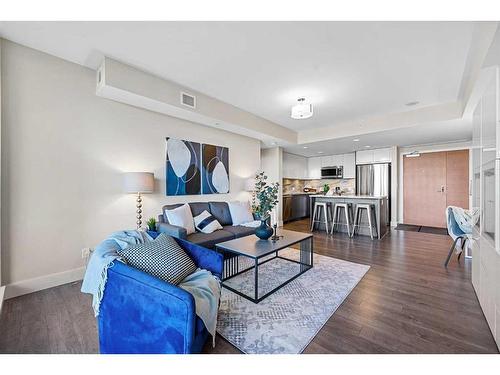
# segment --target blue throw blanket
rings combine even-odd
[[[178,286],[193,295],[195,302],[196,315],[202,320],[207,330],[212,336],[212,345],[215,346],[215,341],[218,309],[221,292],[221,288],[220,281],[208,271],[198,268],[197,271],[186,277]]]
[[[154,240],[145,232],[134,230],[116,232],[96,247],[88,263],[81,289],[82,293],[88,293],[93,295],[92,305],[94,310],[95,316],[99,316],[99,307],[104,294],[104,290],[107,279],[107,269],[113,265],[113,261],[123,259],[118,253],[118,251],[133,245],[144,243]],[[198,268],[196,272],[186,277],[178,286],[193,295],[195,301],[196,315],[200,317],[208,331],[213,336],[213,345],[215,342],[215,337],[217,321],[217,315],[219,304],[221,290],[220,281],[208,271]]]
[[[107,270],[112,265],[114,260],[121,259],[117,251],[132,245],[140,244],[146,242],[152,241],[152,238],[145,232],[134,230],[129,231],[121,231],[113,233],[109,238],[97,246],[93,252],[89,262],[87,266],[81,289],[82,293],[88,293],[93,295],[92,305],[94,310],[95,316],[99,316],[99,311],[100,303],[102,299],[107,278]]]

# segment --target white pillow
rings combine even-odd
[[[182,227],[186,229],[188,235],[196,232],[195,230],[192,213],[189,205],[187,203],[179,207],[171,210],[165,210],[165,213],[170,224]]]
[[[209,212],[205,210],[199,215],[194,218],[194,224],[197,230],[203,233],[211,233],[217,230],[224,229],[221,225]]]
[[[233,202],[228,202],[228,204],[233,224],[234,227],[241,224],[250,222],[254,220],[252,213],[250,209],[250,206],[248,202]]]

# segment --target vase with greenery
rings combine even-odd
[[[157,222],[155,218],[151,217],[147,222],[148,230],[151,231],[156,231],[156,228]]]
[[[330,188],[330,187],[328,184],[324,184],[323,188],[323,192],[325,195],[329,192]]]
[[[255,231],[256,236],[264,240],[269,239],[273,233],[273,229],[268,224],[268,220],[273,209],[278,203],[279,182],[268,184],[267,177],[264,172],[256,173],[254,190],[252,196],[252,212],[258,217],[262,224]]]

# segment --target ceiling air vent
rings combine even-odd
[[[189,107],[194,109],[195,107],[196,109],[196,97],[187,93],[183,92],[181,92],[181,98],[180,96],[181,102],[181,104]]]

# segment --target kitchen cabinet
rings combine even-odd
[[[321,157],[321,166],[324,167],[329,167],[334,165],[333,162],[333,156],[325,156]]]
[[[477,94],[481,98],[473,114],[472,149],[472,162],[473,172],[471,188],[473,208],[480,208],[480,219],[474,230],[474,236],[475,240],[472,246],[472,284],[476,293],[485,318],[498,346],[500,347],[500,294],[498,286],[500,282],[500,243],[498,233],[500,225],[500,182],[499,178],[500,166],[498,135],[500,131],[499,115],[500,95],[500,90],[498,82],[498,67],[492,67],[482,71],[483,78],[487,84],[483,86],[483,92]]]
[[[381,149],[359,151],[356,152],[356,164],[363,164],[382,163],[391,162],[391,148],[383,148]]]
[[[291,210],[292,208],[292,196],[283,196],[283,219],[284,223],[285,223],[291,220],[292,214]]]
[[[374,163],[389,162],[391,162],[391,149],[389,148],[384,148],[382,149],[374,149],[373,151],[373,155]]]
[[[320,157],[312,157],[308,158],[308,178],[313,179],[321,179],[321,168],[325,167],[338,166],[342,166],[344,171],[344,178],[355,178],[356,169],[355,165],[355,161],[356,157],[355,153],[351,153],[347,154],[332,155]]]
[[[478,300],[481,300],[481,297],[479,293],[480,291],[480,281],[479,277],[480,271],[480,262],[478,261],[473,261],[472,264],[471,280],[474,288],[475,289]],[[478,260],[480,256],[480,248],[479,241],[474,241],[472,244],[471,248],[471,252],[472,256],[477,258]]]
[[[321,179],[322,158],[320,157],[311,157],[309,158],[308,159],[308,178],[313,179]]]
[[[283,153],[283,178],[298,179],[304,179],[308,178],[308,162],[307,158],[300,156],[292,154],[287,153]]]
[[[342,154],[338,155],[332,155],[331,158],[331,166],[343,166],[344,164],[344,155]]]
[[[283,221],[288,222],[290,221],[304,218],[309,217],[309,194],[293,194],[291,195],[287,195],[283,197]]]
[[[343,157],[343,177],[347,179],[354,178],[356,178],[356,157],[355,153],[350,153],[348,154],[344,154]]]
[[[373,163],[374,158],[373,157],[373,150],[366,150],[364,151],[357,151],[356,154],[356,164],[369,164]]]

